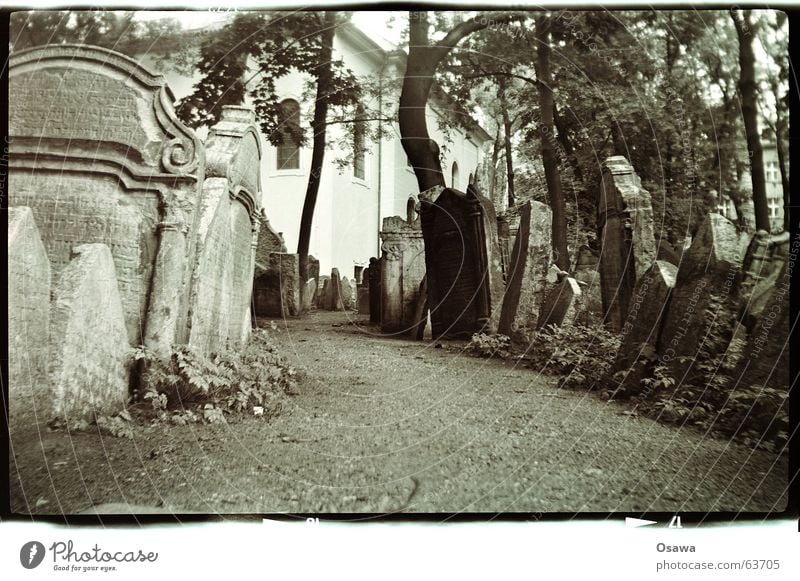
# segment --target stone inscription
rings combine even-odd
[[[9,83],[9,133],[14,136],[44,136],[50,139],[59,138],[117,142],[144,153],[147,165],[156,165],[162,142],[149,139],[143,128],[154,122],[146,118],[153,115],[151,111],[145,108],[134,90],[116,79],[77,69],[62,70],[51,69],[30,74],[16,75]]]

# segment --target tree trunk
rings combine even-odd
[[[783,139],[785,133],[786,127],[781,105],[781,98],[777,79],[774,79],[771,84],[776,104],[776,113],[775,136],[779,168],[781,177],[784,204],[783,227],[784,231],[789,232],[789,216],[790,194],[790,188],[788,172],[786,168],[786,152]]]
[[[559,142],[563,148],[566,155],[569,160],[574,172],[576,180],[583,185],[583,175],[579,164],[574,153],[574,148],[568,134],[563,118],[560,114],[556,103],[554,102],[553,108],[554,120],[557,136]]]
[[[426,107],[435,71],[441,58],[429,43],[427,11],[410,13],[409,51],[403,85],[399,102],[399,125],[401,136],[401,143],[413,167],[420,193],[436,186],[446,187],[439,157],[439,147],[429,136],[427,126]]]
[[[490,177],[489,196],[493,203],[496,203],[496,192],[497,186],[496,181],[497,165],[500,153],[500,129],[498,125],[495,139],[492,145],[492,149],[491,166],[489,172]]]
[[[737,10],[731,10],[730,14],[735,26],[739,42],[739,55],[740,73],[739,88],[742,106],[742,112],[745,128],[747,145],[750,161],[756,228],[760,230],[770,231],[770,222],[767,201],[762,147],[758,128],[757,87],[755,75],[755,58],[752,45],[753,30],[749,11],[742,11],[741,16]]]
[[[512,132],[512,125],[508,114],[506,94],[506,79],[501,76],[498,80],[499,89],[498,92],[499,103],[502,118],[504,135],[504,147],[506,159],[507,186],[508,202],[509,208],[515,205],[514,176],[512,150],[511,144]]]
[[[301,305],[305,305],[305,284],[308,279],[308,256],[313,219],[323,167],[325,152],[327,123],[328,101],[332,79],[331,61],[337,12],[329,11],[324,13],[323,29],[321,33],[322,45],[320,60],[323,65],[318,71],[317,75],[315,108],[312,122],[313,138],[312,158],[305,199],[301,217],[298,245]]]
[[[540,124],[542,157],[552,212],[552,240],[555,263],[561,270],[568,271],[570,267],[567,243],[566,209],[561,186],[557,156],[553,142],[555,138],[554,125],[554,100],[552,90],[552,77],[550,69],[550,56],[551,50],[549,42],[551,20],[546,16],[537,16],[535,26],[535,36],[537,44],[537,78],[539,82],[541,120]]]

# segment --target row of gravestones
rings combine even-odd
[[[782,385],[782,373],[787,367],[788,279],[796,249],[790,249],[787,235],[743,234],[725,217],[711,213],[688,247],[679,254],[663,241],[656,241],[651,199],[627,159],[619,156],[608,158],[603,165],[598,219],[601,247],[599,257],[584,248],[580,253],[572,276],[553,266],[550,237],[552,216],[548,206],[534,201],[520,206],[511,220],[496,220],[491,202],[481,196],[472,185],[466,193],[440,187],[420,195],[420,220],[385,219],[381,233],[383,254],[379,260],[373,259],[368,270],[370,319],[380,323],[384,334],[407,334],[418,339],[429,315],[434,337],[467,337],[478,331],[502,333],[528,345],[536,331],[548,325],[601,324],[622,335],[622,344],[612,369],[622,383],[636,387],[658,365],[664,365],[678,382],[693,373],[699,352],[709,358],[714,350],[724,354],[733,339],[744,344],[744,354],[738,364],[739,380],[758,385]],[[507,252],[512,227],[516,232],[512,250]]]
[[[12,54],[9,65],[9,340],[11,416],[15,421],[35,413],[40,420],[58,416],[74,419],[118,411],[127,400],[133,372],[131,353],[140,344],[161,357],[169,354],[174,344],[187,344],[203,354],[246,340],[251,327],[251,296],[256,247],[263,214],[260,204],[260,139],[251,109],[224,106],[220,120],[210,131],[205,143],[177,119],[172,108],[173,96],[163,77],[154,75],[120,53],[92,47],[46,46]]]

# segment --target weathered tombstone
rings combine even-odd
[[[507,271],[506,289],[499,318],[498,333],[506,335],[517,341],[528,342],[535,330],[546,282],[547,271],[551,262],[551,233],[552,211],[544,204],[533,201],[522,205],[520,224]]]
[[[413,324],[410,330],[410,336],[416,340],[423,340],[425,329],[428,321],[429,309],[427,286],[427,278],[425,275],[421,282],[414,307],[413,316]]]
[[[420,194],[425,251],[428,293],[434,337],[468,337],[477,331],[494,332],[490,321],[493,310],[500,308],[503,289],[501,261],[496,233],[497,221],[491,201],[479,195],[474,186],[470,186],[466,194],[448,187],[437,196],[438,189]]]
[[[317,280],[313,278],[309,278],[306,283],[305,290],[303,297],[303,312],[310,310],[311,306],[316,304],[316,295],[318,288]]]
[[[354,266],[354,284],[357,285],[362,284],[362,279],[364,268],[363,266]]]
[[[63,270],[54,290],[50,316],[50,397],[38,403],[49,408],[50,415],[72,420],[83,419],[92,420],[94,415],[112,414],[124,408],[128,400],[130,348],[112,254],[105,244],[84,244],[74,248],[73,258]]]
[[[601,249],[600,262],[601,290],[606,323],[614,330],[619,331],[628,312],[633,289],[637,281],[657,258],[654,231],[653,212],[649,193],[641,187],[641,182],[629,162],[622,156],[608,157],[603,165],[600,199],[598,210],[598,225],[600,232]]]
[[[642,379],[648,371],[651,364],[656,360],[659,337],[661,336],[662,324],[669,307],[669,301],[677,278],[677,268],[667,261],[656,261],[653,265],[637,283],[632,300],[630,309],[622,328],[622,342],[612,367],[612,372],[625,371],[621,384],[626,385],[626,391],[640,388]]]
[[[657,252],[657,260],[667,262],[675,266],[678,266],[680,257],[671,244],[663,238],[658,241]]]
[[[354,296],[354,290],[353,286],[347,277],[342,277],[341,282],[341,309],[348,311],[353,309],[355,297]]]
[[[662,360],[668,364],[672,376],[680,383],[693,366],[695,357],[702,351],[718,348],[708,342],[713,341],[727,345],[732,335],[738,309],[738,286],[748,236],[739,234],[732,222],[719,214],[714,213],[708,215],[693,240],[692,245],[683,255],[658,344],[658,352]]]
[[[598,267],[599,257],[586,245],[579,250],[573,277],[577,280],[581,290],[581,294],[578,307],[578,311],[575,322],[586,325],[595,325],[603,323],[603,309],[600,278]]]
[[[369,307],[370,321],[374,323],[380,323],[381,307],[381,261],[374,257],[370,258],[369,277]]]
[[[573,278],[565,276],[549,290],[545,297],[538,317],[536,329],[542,329],[548,326],[561,326],[573,323],[577,315],[581,291],[577,281]]]
[[[197,254],[193,268],[192,291],[190,295],[191,317],[189,344],[204,353],[215,352],[226,346],[241,343],[247,338],[251,325],[249,320],[256,254],[259,245],[265,238],[259,234],[263,216],[259,206],[261,141],[255,122],[255,113],[247,107],[223,106],[221,120],[211,128],[205,142],[206,166],[197,230]]]
[[[30,208],[24,207],[8,208],[8,357],[9,373],[8,392],[10,411],[9,420],[29,422],[38,402],[46,401],[43,391],[47,383],[46,377],[49,355],[48,348],[51,277],[49,261]]]
[[[268,255],[268,262],[265,273],[254,281],[254,294],[255,312],[257,316],[276,317],[285,317],[298,315],[300,311],[300,291],[299,258],[298,254],[280,253],[275,252]]]
[[[381,298],[381,328],[384,333],[394,333],[406,331],[413,325],[413,311],[417,296],[420,282],[425,274],[425,252],[421,229],[418,221],[410,223],[399,217],[388,217],[383,219],[383,227],[380,234],[382,241]]]
[[[370,315],[369,288],[364,285],[360,285],[357,290],[358,303],[357,306],[358,313],[361,315]]]
[[[330,287],[330,277],[326,275],[322,275],[321,280],[322,288],[318,290],[317,297],[317,309],[328,310]]]
[[[337,268],[333,268],[330,277],[330,283],[328,286],[328,293],[326,297],[326,310],[335,311],[342,310],[342,292],[341,279]]]
[[[194,132],[178,120],[171,104],[175,100],[163,77],[152,74],[128,57],[102,48],[70,45],[51,45],[15,52],[9,59],[8,115],[10,143],[9,204],[31,207],[56,279],[69,262],[73,246],[86,243],[105,243],[112,251],[130,344],[146,343],[155,352],[166,353],[173,344],[188,340],[191,280],[196,248],[197,218],[204,175],[203,147]]]

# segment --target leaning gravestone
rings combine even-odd
[[[204,177],[204,154],[198,137],[178,120],[171,105],[175,99],[162,76],[154,75],[123,54],[95,47],[53,44],[14,53],[9,60],[8,116],[10,144],[9,205],[31,207],[50,261],[54,279],[68,266],[73,246],[88,243],[104,243],[110,249],[117,275],[129,342],[136,345],[145,342],[153,351],[165,352],[174,344],[188,339],[188,313],[201,181]]]
[[[649,193],[641,187],[641,181],[626,158],[620,156],[608,157],[603,165],[600,199],[598,210],[598,223],[601,244],[600,269],[601,291],[606,322],[613,330],[620,331],[630,306],[630,301],[636,282],[651,266],[657,257],[654,232],[653,212]]]
[[[50,356],[48,347],[50,290],[51,284],[50,264],[30,208],[17,207],[8,209],[8,345],[10,421],[27,421],[38,405],[44,405],[48,397],[42,392],[46,385],[47,362]]]
[[[746,234],[739,234],[734,224],[720,214],[713,213],[708,215],[693,239],[691,246],[683,255],[658,343],[658,355],[669,366],[671,375],[679,382],[684,381],[686,374],[693,368],[695,358],[703,352],[718,349],[720,345],[712,345],[711,340],[727,346],[732,335],[738,309],[738,288],[744,256],[749,238]]]
[[[103,244],[84,244],[74,248],[74,257],[63,270],[54,291],[51,310],[50,349],[50,380],[51,397],[41,401],[39,405],[51,406],[50,415],[71,420],[85,419],[92,420],[94,415],[107,415],[122,410],[127,403],[129,383],[128,367],[130,353],[121,299],[118,289],[114,263],[109,248]]]
[[[547,293],[540,308],[536,326],[537,330],[550,326],[557,326],[568,325],[574,322],[579,310],[579,303],[581,295],[581,290],[576,279],[564,275]]]
[[[544,204],[533,201],[522,205],[520,225],[511,255],[507,272],[506,290],[499,319],[498,333],[508,336],[515,340],[527,343],[535,330],[546,282],[547,272],[551,262],[551,233],[552,211]]]
[[[466,194],[451,188],[433,190],[420,194],[422,212],[421,221],[424,238],[429,305],[431,313],[433,337],[468,337],[481,330],[490,333],[494,331],[490,322],[493,310],[501,308],[503,289],[501,258],[496,233],[497,223],[492,202],[478,193],[471,184]]]

